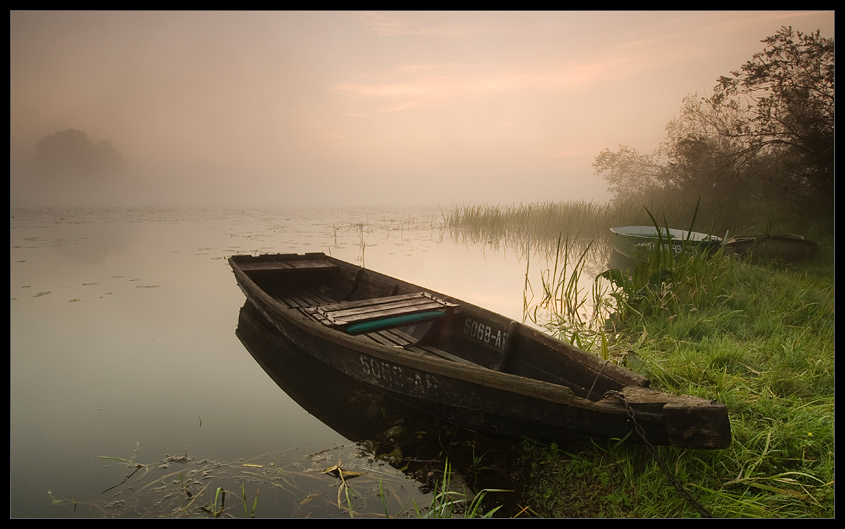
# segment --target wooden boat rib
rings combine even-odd
[[[687,396],[679,396],[651,389],[646,378],[498,314],[451,297],[321,254],[281,254],[256,256],[240,255],[229,258],[237,282],[251,304],[280,332],[325,365],[443,419],[483,433],[544,439],[559,439],[572,436],[625,439],[643,442],[634,432],[629,410],[652,444],[696,448],[724,448],[730,444],[730,427],[726,406],[715,401]]]

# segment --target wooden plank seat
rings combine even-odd
[[[240,264],[241,269],[248,272],[270,272],[277,273],[281,271],[289,270],[293,272],[311,270],[328,270],[337,269],[338,265],[322,260],[304,259],[306,260],[275,261],[277,260],[257,260],[253,262],[245,262]]]
[[[314,318],[326,325],[342,330],[350,334],[358,334],[407,325],[412,323],[446,317],[458,305],[437,298],[426,292],[415,293],[324,305],[307,309]]]

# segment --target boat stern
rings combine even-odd
[[[642,428],[642,441],[654,444],[667,444],[674,447],[701,449],[723,449],[729,447],[731,442],[731,430],[728,412],[726,405],[717,401],[684,395],[676,395],[653,389],[635,386],[627,386],[619,392],[613,392],[605,397],[621,401],[636,424]]]

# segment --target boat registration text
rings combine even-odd
[[[495,329],[489,325],[467,318],[463,330],[464,334],[478,341],[496,348],[503,350],[507,339],[507,330]]]
[[[396,390],[401,390],[415,396],[425,396],[438,389],[437,378],[431,374],[405,373],[400,366],[360,354],[360,363],[364,374],[375,381],[381,386]]]

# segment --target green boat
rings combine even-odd
[[[661,244],[675,255],[679,254],[685,247],[709,252],[717,249],[723,244],[723,238],[714,235],[671,228],[660,228],[653,226],[627,226],[610,228],[611,233],[613,249],[620,254],[630,258],[639,259],[644,259],[656,245]]]

